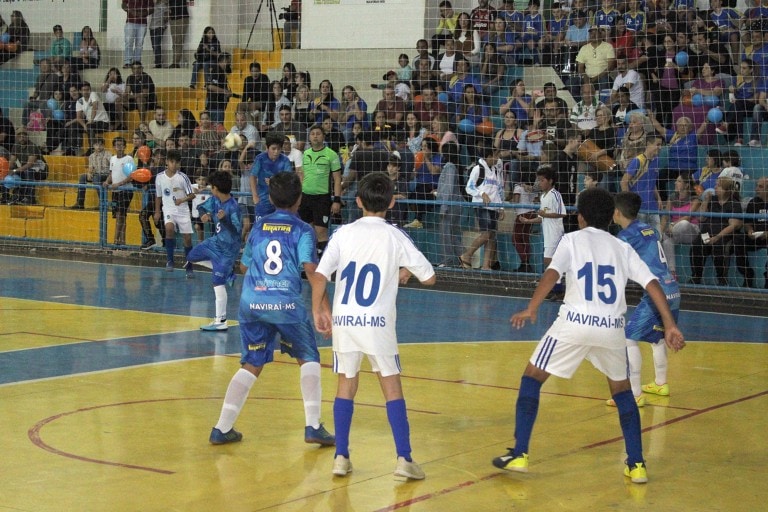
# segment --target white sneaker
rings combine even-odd
[[[334,460],[333,468],[332,473],[337,476],[345,476],[353,471],[353,468],[350,459],[345,457],[342,455],[337,455]]]
[[[751,147],[761,147],[761,145],[760,141],[756,140],[750,140],[748,144]]]
[[[416,480],[421,480],[425,478],[425,473],[417,463],[413,462],[409,462],[403,457],[398,457],[396,468],[393,475]]]
[[[228,329],[227,318],[223,318],[221,319],[216,319],[209,324],[200,327],[201,330],[206,331],[222,331]]]

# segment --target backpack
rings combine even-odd
[[[480,168],[478,176],[476,183],[476,186],[480,186],[484,182],[485,178],[485,166],[481,165],[478,159],[473,165],[469,166],[465,169],[466,175],[459,176],[459,178],[462,183],[466,183],[471,173],[475,166],[479,166]],[[460,187],[465,200],[471,202],[473,198],[466,191],[466,187]]]

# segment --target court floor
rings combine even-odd
[[[236,426],[244,435],[243,443],[213,447],[206,442],[230,378],[238,367],[239,333],[236,325],[224,333],[202,333],[197,327],[211,320],[212,295],[208,273],[200,272],[195,280],[186,280],[181,270],[167,274],[163,269],[3,256],[0,274],[0,511],[220,511],[550,510],[763,510],[768,494],[764,482],[768,397],[768,322],[763,318],[683,311],[680,322],[690,346],[670,358],[671,397],[650,397],[641,414],[650,483],[641,486],[628,483],[622,475],[623,445],[616,411],[603,405],[608,393],[605,380],[586,362],[571,381],[551,379],[544,386],[539,416],[532,439],[530,472],[524,475],[499,472],[489,462],[513,444],[514,408],[520,376],[536,340],[555,316],[556,305],[544,305],[537,325],[514,331],[506,320],[525,304],[524,299],[410,289],[400,290],[398,317],[404,387],[411,425],[413,455],[428,474],[423,482],[405,482],[394,479],[394,448],[378,383],[370,371],[362,374],[351,437],[353,472],[347,479],[331,476],[333,449],[303,444],[303,412],[296,364],[279,355],[257,381]],[[328,340],[320,340],[323,371],[323,419],[332,432],[332,405],[335,383]],[[644,346],[644,382],[651,379],[650,349]],[[235,317],[239,282],[230,294],[230,317]]]

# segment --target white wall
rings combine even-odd
[[[57,24],[61,25],[65,33],[78,32],[86,25],[90,25],[95,33],[99,27],[100,0],[15,0],[10,3],[6,0],[0,3],[0,13],[6,23],[10,23],[11,11],[16,10],[21,12],[31,32],[43,33],[47,32],[52,33],[53,26]]]

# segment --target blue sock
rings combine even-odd
[[[336,440],[336,450],[335,455],[341,455],[349,459],[349,437],[354,407],[354,401],[337,397],[336,396],[333,408],[335,434]]]
[[[187,247],[187,246],[184,247],[185,261],[188,261],[188,256],[192,249],[192,246]]]
[[[410,432],[405,401],[404,399],[399,399],[386,402],[387,415],[393,435],[395,443],[397,455],[399,457],[404,457],[408,462],[412,462],[411,455],[410,436]]]
[[[612,396],[615,402],[618,410],[620,423],[623,433],[627,455],[627,462],[630,467],[634,467],[636,463],[644,462],[642,452],[641,429],[639,411],[633,394],[631,390],[627,390]]]
[[[529,443],[533,428],[537,415],[540,395],[540,391],[542,384],[534,378],[527,376],[522,376],[519,393],[516,405],[516,417],[515,436],[516,442],[514,450],[516,454],[528,453],[529,449]]]
[[[167,256],[167,262],[173,263],[174,259],[174,255],[176,243],[174,238],[166,239],[165,247]]]

